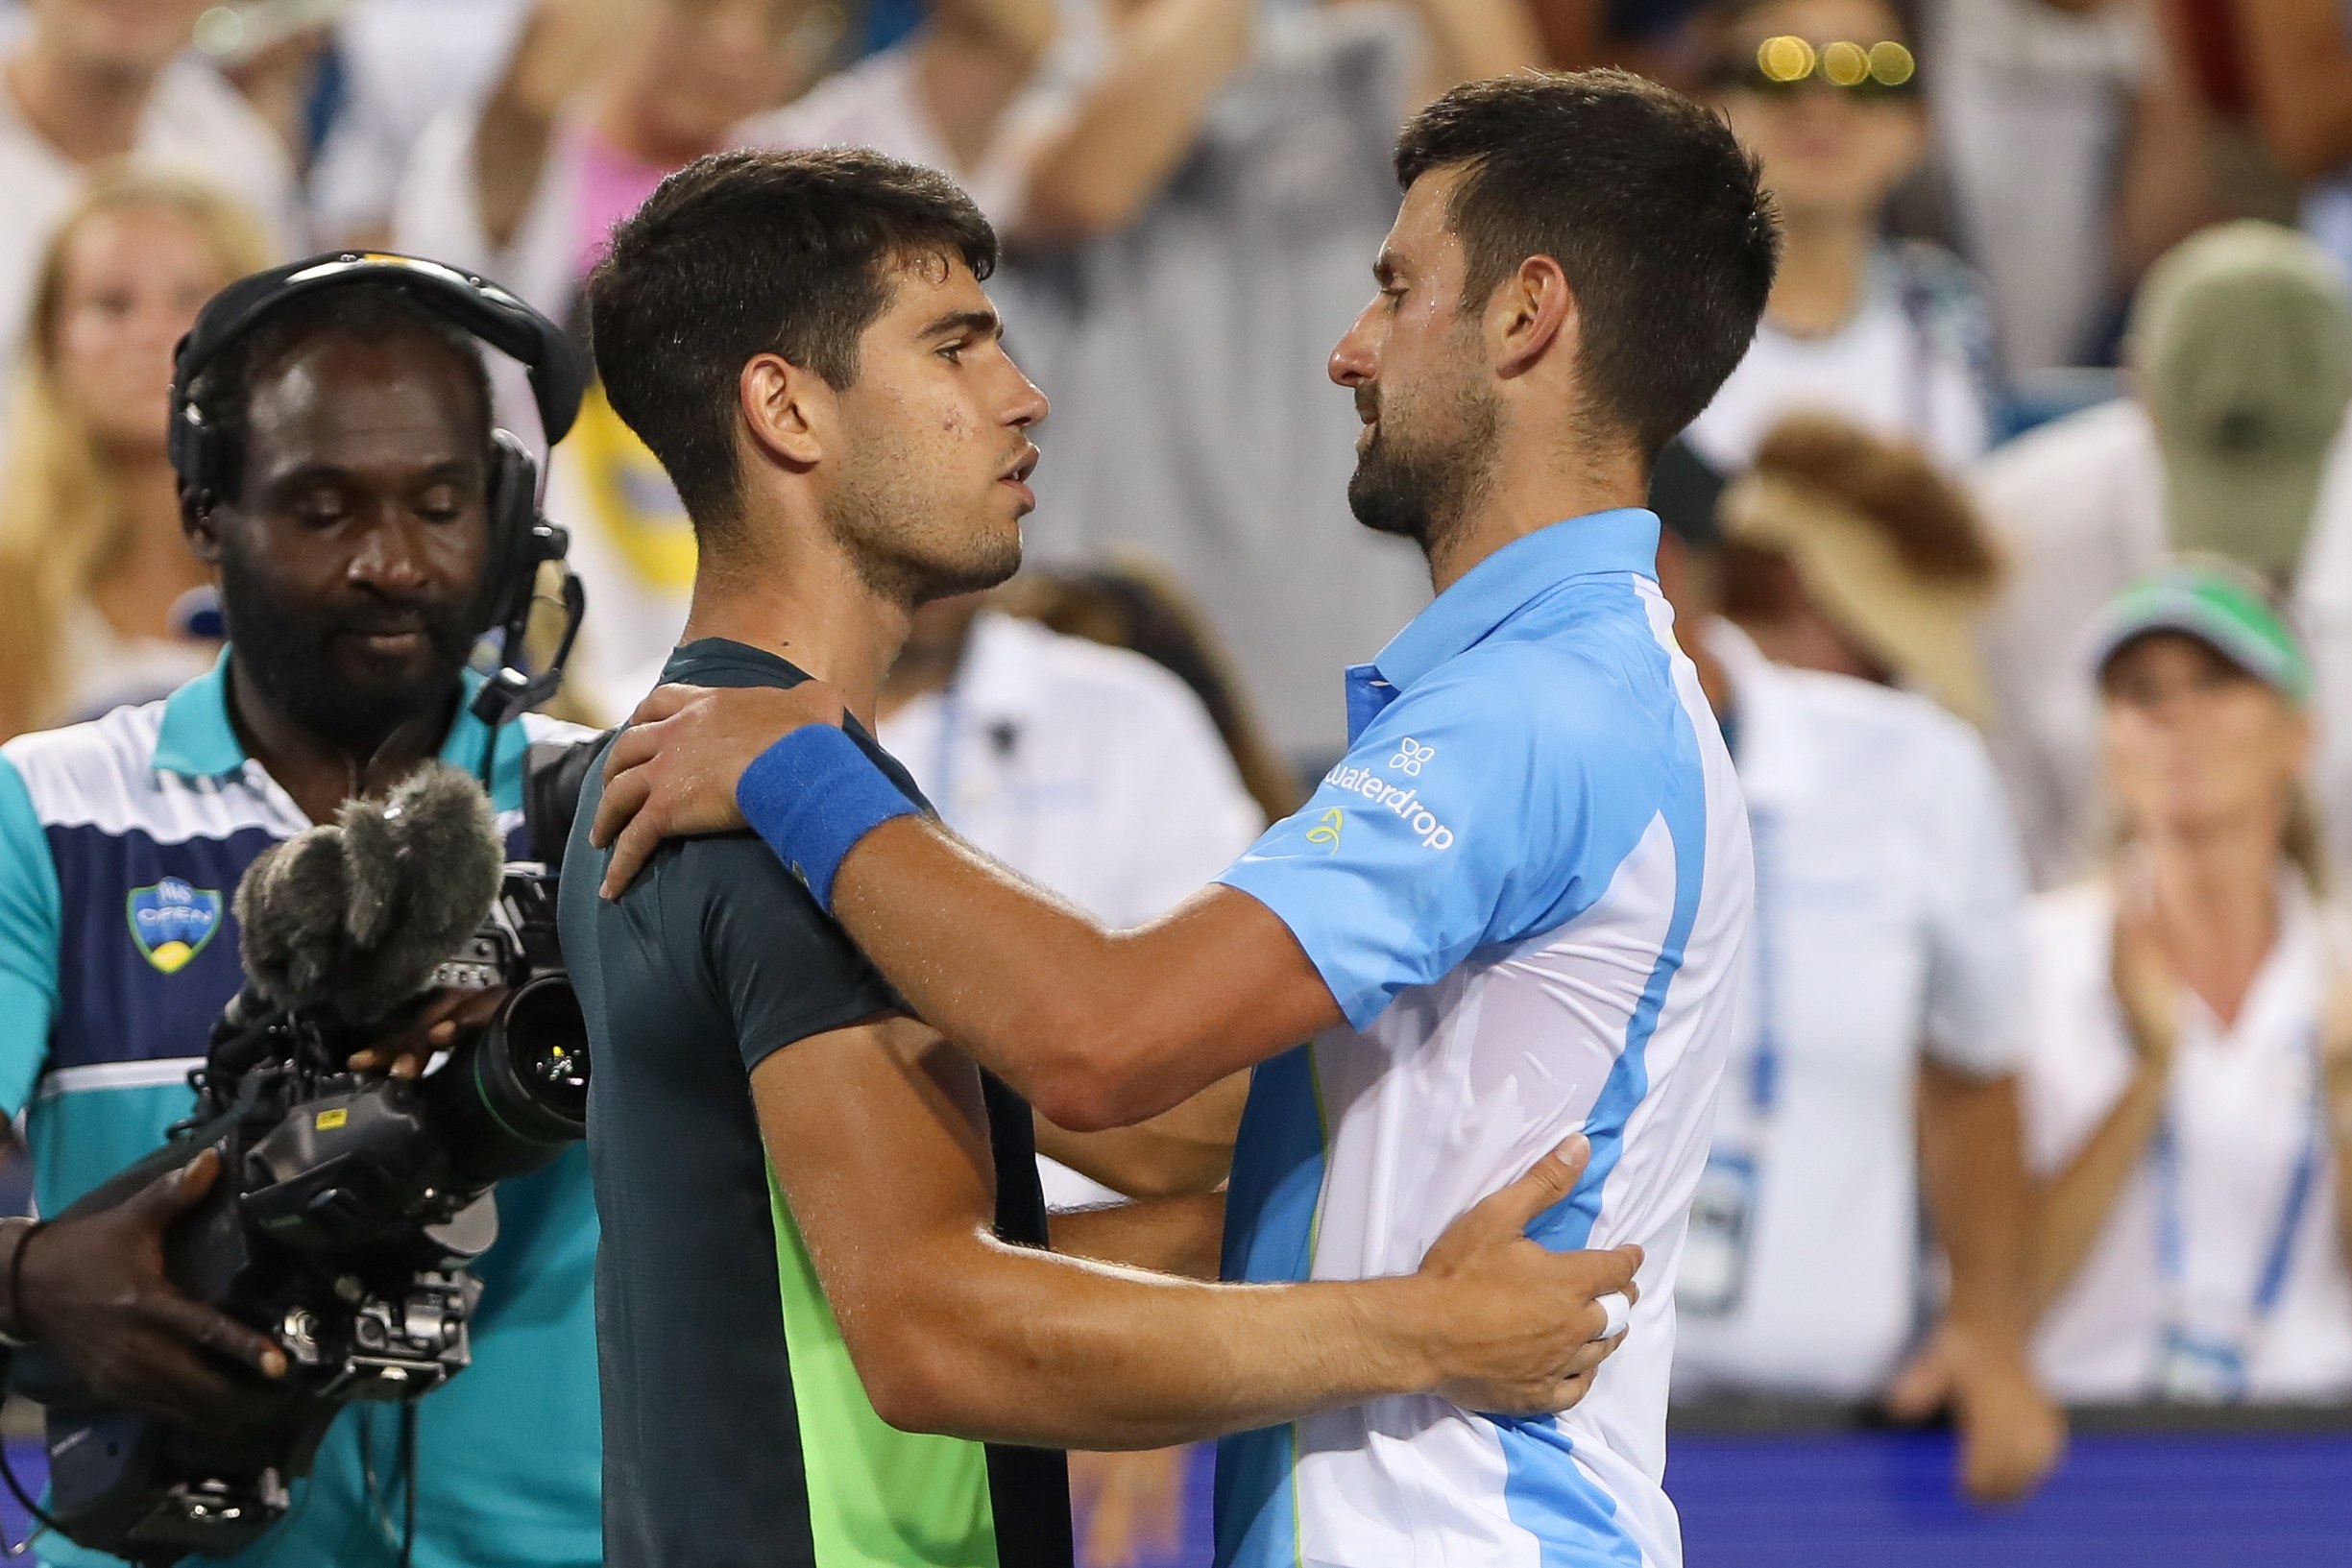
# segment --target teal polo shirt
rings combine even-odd
[[[228,715],[228,657],[163,701],[120,709],[89,723],[18,737],[0,747],[0,1110],[22,1117],[41,1212],[53,1213],[158,1145],[194,1106],[186,1073],[201,1063],[212,1022],[242,983],[232,898],[242,873],[268,847],[311,826],[268,772],[246,755]],[[473,1366],[420,1404],[416,1568],[582,1568],[600,1562],[601,1445],[593,1296],[597,1230],[585,1148],[573,1148],[546,1170],[498,1187],[500,1238],[475,1269],[486,1289],[473,1333]],[[242,1568],[393,1568],[403,1504],[396,1408],[363,1404],[337,1419],[287,1520],[233,1563]],[[523,757],[530,743],[587,733],[532,714],[493,734],[461,704],[440,757],[473,773],[493,744],[493,803],[512,849],[520,850]],[[63,1568],[113,1563],[50,1535],[37,1543],[41,1560]]]

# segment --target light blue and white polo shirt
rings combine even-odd
[[[1589,1136],[1593,1157],[1577,1190],[1530,1230],[1559,1249],[1639,1242],[1647,1252],[1629,1337],[1578,1408],[1561,1418],[1495,1419],[1429,1397],[1393,1398],[1225,1439],[1218,1453],[1217,1561],[1224,1568],[1283,1565],[1670,1568],[1681,1561],[1678,1519],[1661,1487],[1675,1273],[1691,1195],[1705,1161],[1754,890],[1746,818],[1729,757],[1653,576],[1659,523],[1647,511],[1619,510],[1570,519],[1511,543],[1464,575],[1347,682],[1351,749],[1300,811],[1273,828],[1220,880],[1268,905],[1297,936],[1343,1008],[1346,1022],[1256,1070],[1228,1193],[1224,1274],[1251,1281],[1362,1278],[1412,1272],[1449,1222],[1574,1131]]]
[[[22,1119],[42,1212],[53,1213],[163,1141],[169,1126],[194,1108],[186,1074],[203,1060],[211,1025],[242,981],[231,899],[242,873],[264,849],[311,826],[289,796],[241,747],[228,714],[227,658],[163,701],[119,709],[90,723],[18,737],[0,747],[0,1108]],[[417,1568],[466,1568],[485,1562],[564,1568],[601,1562],[601,1453],[593,1304],[596,1223],[584,1149],[570,1150],[547,1170],[499,1186],[500,1239],[476,1267],[486,1286],[468,1371],[420,1404]],[[397,1560],[401,1493],[394,1408],[361,1405],[337,1420],[288,1519],[234,1562],[240,1568],[387,1568]],[[522,757],[529,743],[581,731],[529,714],[497,733],[492,792],[501,830],[520,850]],[[473,772],[493,736],[462,707],[440,755]],[[49,1535],[36,1544],[44,1562],[80,1567],[113,1561]]]

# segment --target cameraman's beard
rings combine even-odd
[[[472,605],[421,598],[400,603],[318,605],[285,595],[232,548],[221,556],[222,599],[229,639],[239,674],[292,721],[361,763],[368,762],[401,729],[447,719],[475,639]],[[344,667],[337,651],[348,638],[394,623],[423,633],[428,649],[409,670],[356,676]]]
[[[1361,524],[1374,531],[1413,539],[1432,560],[1444,551],[1486,492],[1499,437],[1499,415],[1493,399],[1464,392],[1454,398],[1453,434],[1443,439],[1416,442],[1396,429],[1391,417],[1379,414],[1377,393],[1372,403],[1379,422],[1350,479],[1346,493],[1350,508]]]

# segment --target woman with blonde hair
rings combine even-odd
[[[178,489],[165,447],[172,349],[211,293],[273,259],[257,221],[231,198],[193,180],[157,173],[114,172],[99,177],[55,231],[40,263],[20,381],[9,405],[5,463],[0,468],[0,737],[93,715],[122,702],[158,696],[202,669],[218,649],[206,570],[187,550],[181,535]]]
[[[2311,663],[2259,586],[2219,562],[2184,561],[2129,589],[2103,612],[2089,641],[2100,700],[2103,770],[2121,841],[2106,878],[2042,896],[2031,916],[2030,999],[2035,1024],[2025,1091],[2028,1153],[2044,1183],[2034,1287],[2046,1308],[2035,1355],[2048,1386],[2069,1402],[2340,1402],[2352,1394],[2352,1295],[2342,1183],[2352,1172],[2352,1041],[2341,922],[2323,905],[2306,785],[2314,742]]]

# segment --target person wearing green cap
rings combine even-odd
[[[2315,820],[2306,786],[2314,747],[2312,662],[2256,580],[2227,565],[2182,560],[2127,588],[2095,618],[2087,647],[2098,692],[2104,780],[2118,836],[2105,875],[2035,901],[2029,986],[2035,1031],[2025,1075],[2027,1152],[2043,1188],[2034,1286],[2045,1310],[2034,1346],[2041,1377],[2069,1403],[2340,1401],[2352,1393],[2352,1295],[2343,1184],[2352,1170],[2352,983],[2341,920],[2321,904]]]
[[[2151,270],[2134,304],[2127,348],[2131,395],[2035,429],[1987,459],[1975,473],[1979,499],[2009,555],[2008,584],[1987,628],[1985,657],[1997,715],[1991,736],[2039,886],[2079,876],[2095,862],[2096,714],[2071,657],[2085,625],[2107,600],[2178,550],[2222,554],[2289,592],[2316,635],[2313,654],[2321,688],[2340,659],[2338,626],[2352,627],[2352,598],[2339,608],[2330,599],[2352,594],[2352,483],[2342,433],[2352,398],[2352,286],[2311,240],[2276,225],[2246,221],[2210,228],[2175,248]],[[2352,757],[2322,761],[2323,794],[2352,808]]]

